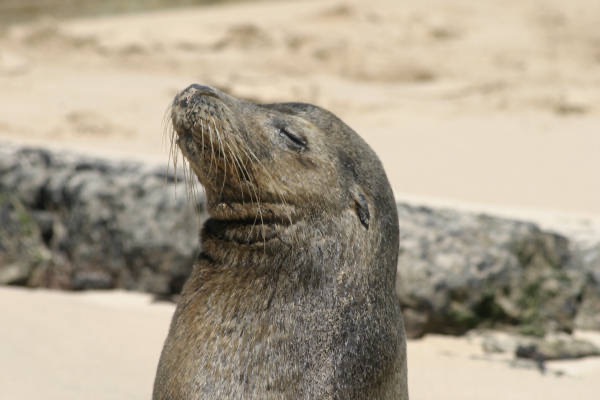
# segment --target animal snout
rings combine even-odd
[[[174,102],[174,106],[182,107],[184,108],[193,103],[195,99],[198,99],[204,96],[217,97],[218,99],[219,95],[217,89],[207,86],[196,84],[192,84],[182,91],[175,97]]]

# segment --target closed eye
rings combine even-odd
[[[289,143],[298,148],[305,149],[307,146],[307,140],[289,131],[288,129],[284,128],[279,128],[279,134],[286,139]]]

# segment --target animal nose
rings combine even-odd
[[[186,88],[182,93],[187,93],[197,95],[213,95],[213,96],[217,95],[216,89],[213,88],[209,86],[207,86],[196,84],[192,84]]]
[[[182,91],[176,96],[174,100],[173,105],[185,108],[191,103],[203,96],[219,97],[219,94],[217,90],[211,87],[197,84],[192,84]]]

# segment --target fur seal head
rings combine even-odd
[[[380,215],[380,210],[392,210],[393,196],[381,165],[375,154],[352,129],[331,113],[314,105],[298,103],[284,103],[260,105],[235,98],[213,88],[194,84],[177,95],[172,106],[172,120],[178,146],[206,191],[208,213],[212,218],[222,221],[250,222],[250,226],[280,226],[292,225],[301,220],[311,220],[326,215],[330,219],[342,213],[352,213],[362,229],[369,230],[372,218],[382,217],[383,231],[393,236],[396,229],[394,216]],[[267,231],[256,229],[251,238],[267,240]]]

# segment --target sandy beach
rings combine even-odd
[[[2,288],[0,292],[0,311],[3,321],[0,337],[0,396],[9,399],[36,399],[42,396],[47,400],[86,399],[150,399],[156,364],[174,307],[171,303],[154,303],[148,295],[123,292],[87,292],[72,294],[51,291]],[[527,369],[510,366],[510,355],[486,357],[476,339],[449,337],[433,335],[421,340],[409,341],[408,345],[410,393],[412,399],[423,400],[451,399],[470,400],[525,400],[542,398],[547,400],[571,398],[590,400],[597,398],[597,378],[600,373],[600,358],[575,361],[549,362],[549,372],[544,376],[535,369]],[[586,335],[600,344],[600,333]],[[564,374],[558,377],[556,370]]]
[[[398,199],[416,203],[449,206],[533,220],[584,239],[600,237],[600,4],[597,0],[453,1],[344,0],[331,2],[310,0],[302,1],[250,2],[62,20],[47,17],[0,27],[0,143],[29,144],[117,159],[136,160],[158,165],[167,165],[166,111],[174,95],[191,83],[205,83],[258,102],[303,101],[318,104],[334,112],[365,138],[381,158]],[[64,293],[0,288],[0,398],[21,399],[149,399],[157,360],[173,309],[170,303],[154,303],[146,295],[117,292]],[[550,363],[564,376],[511,366],[509,360],[485,357],[475,339],[432,336],[408,343],[411,399],[596,399],[600,359]]]

